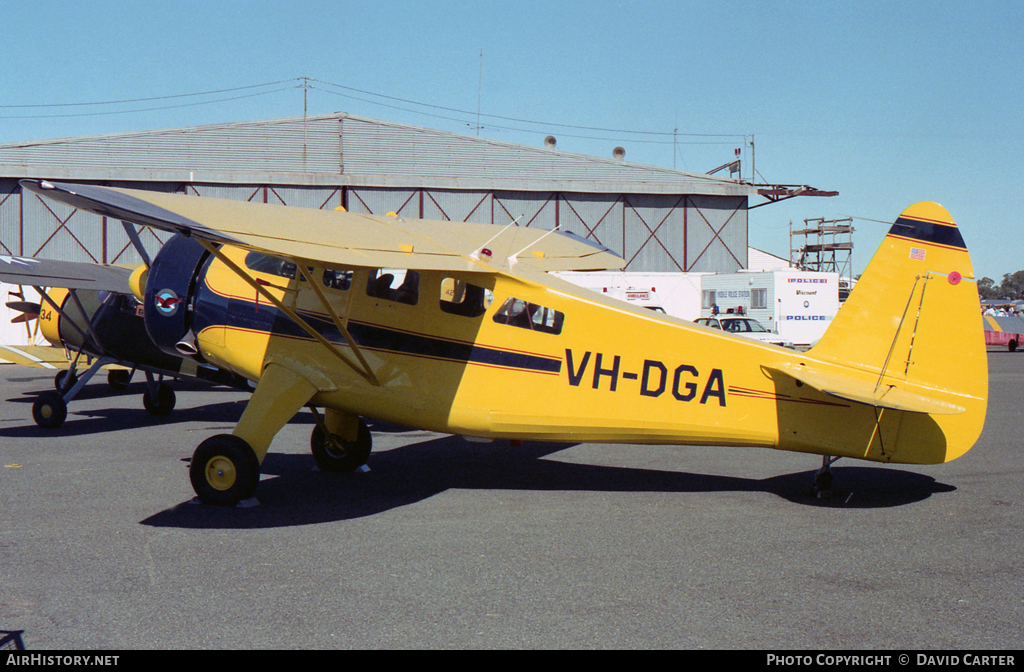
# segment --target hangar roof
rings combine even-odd
[[[500,141],[342,113],[325,115],[11,143],[0,145],[0,177],[28,177],[74,180],[214,182],[333,186],[363,186],[540,191],[699,194],[726,196],[756,196],[756,188],[737,180]]]

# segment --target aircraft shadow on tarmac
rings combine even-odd
[[[86,385],[69,405],[67,421],[56,429],[41,428],[32,423],[31,406],[39,396],[39,391],[27,392],[20,396],[7,399],[8,403],[24,405],[27,423],[0,429],[0,437],[21,438],[30,437],[79,436],[160,424],[171,424],[179,422],[215,422],[236,423],[244,410],[247,397],[225,396],[225,401],[193,407],[179,406],[166,416],[153,416],[143,408],[142,396],[146,388],[145,383],[133,383],[124,389],[115,391],[105,384]],[[204,391],[223,390],[231,392],[228,388],[217,388],[201,383],[190,382],[183,385],[179,382],[173,382],[173,387],[180,401],[188,391]],[[134,408],[131,401],[118,401],[119,408],[87,408],[82,402],[90,400],[125,397],[134,400]],[[307,422],[313,423],[311,415]],[[295,420],[301,420],[302,413]]]
[[[836,489],[829,498],[816,498],[812,490],[814,470],[758,480],[735,477],[567,463],[541,458],[567,448],[566,444],[526,443],[516,448],[467,442],[459,437],[443,437],[372,454],[368,462],[369,472],[350,474],[325,473],[314,470],[311,455],[268,453],[261,472],[274,477],[261,481],[256,496],[260,506],[223,508],[186,502],[140,521],[148,526],[188,528],[263,528],[320,523],[365,517],[418,502],[450,489],[565,491],[644,493],[765,492],[804,505],[849,508],[873,508],[899,506],[923,500],[935,493],[956,490],[928,476],[887,467],[833,467]]]

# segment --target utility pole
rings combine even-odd
[[[307,104],[308,84],[308,77],[302,77],[303,81],[302,85],[303,91],[303,149],[302,154],[303,170],[306,170],[307,160],[307,112],[308,108]]]

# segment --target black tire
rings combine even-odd
[[[310,440],[310,444],[313,456],[318,466],[322,471],[351,473],[365,464],[372,450],[372,435],[364,420],[360,418],[357,439],[353,441],[346,441],[334,434],[335,442],[342,448],[341,452],[326,440],[326,435],[318,423],[313,429]]]
[[[190,479],[194,490],[203,503],[219,506],[232,506],[254,495],[259,482],[260,465],[255,453],[246,441],[233,435],[224,434],[211,437],[202,442],[194,452],[190,467]]]
[[[1018,342],[1014,339],[1010,340],[1008,344],[1008,348],[1009,352],[1015,352],[1018,346]]]
[[[67,418],[67,405],[59,393],[55,392],[45,392],[33,403],[32,412],[33,418],[38,426],[49,429],[59,428]]]
[[[157,393],[155,399],[148,388],[144,393],[143,398],[143,404],[145,408],[151,415],[158,416],[166,416],[172,411],[176,403],[176,396],[173,390],[168,386],[164,384],[160,384],[157,389]]]
[[[67,376],[69,383],[66,389],[70,389],[77,382],[78,378],[77,372],[69,369],[70,370],[62,370],[57,372],[54,379],[54,385],[57,392],[62,391],[62,386],[65,379]]]
[[[129,386],[131,379],[131,372],[123,369],[112,369],[108,371],[107,378],[108,385],[114,390],[121,391],[125,389]]]

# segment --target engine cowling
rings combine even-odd
[[[154,344],[164,352],[177,356],[197,354],[191,332],[194,313],[194,298],[202,269],[210,255],[197,241],[179,234],[171,238],[161,249],[153,260],[145,279],[144,308],[146,330]]]

